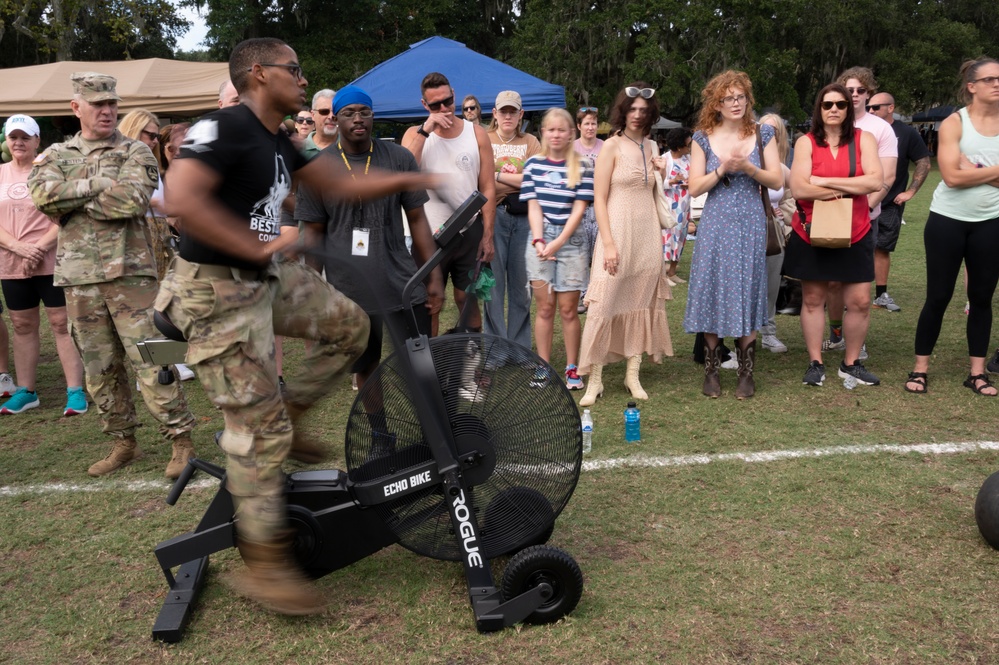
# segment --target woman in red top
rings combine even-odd
[[[821,349],[825,323],[825,308],[829,282],[842,282],[847,310],[843,320],[846,351],[838,373],[843,378],[851,376],[860,383],[877,386],[879,379],[863,367],[858,358],[867,333],[871,308],[870,283],[874,277],[873,249],[874,245],[867,199],[868,194],[878,191],[882,181],[882,170],[874,137],[854,127],[854,111],[849,93],[840,84],[830,84],[820,91],[815,104],[810,132],[796,141],[791,174],[791,189],[799,207],[792,221],[793,230],[787,246],[784,269],[787,276],[802,280],[801,327],[810,359],[803,381],[807,385],[821,386],[825,378]],[[813,247],[806,229],[810,227],[813,201],[840,198],[853,198],[851,247],[835,249]],[[850,143],[855,151],[855,174],[850,178]]]

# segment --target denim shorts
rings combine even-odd
[[[586,232],[581,223],[570,238],[557,252],[554,260],[540,260],[534,247],[528,243],[525,253],[528,281],[545,281],[557,292],[581,291],[588,284],[591,258],[589,252]],[[559,236],[565,228],[561,225],[554,225],[545,220],[543,235],[546,242],[551,242]]]

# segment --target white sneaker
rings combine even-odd
[[[779,340],[774,334],[761,335],[761,341],[762,347],[767,349],[774,353],[784,353],[788,351],[786,345]]]
[[[729,352],[729,359],[721,363],[720,367],[725,369],[732,370],[738,370],[738,364],[737,355],[734,350]]]
[[[901,308],[892,298],[887,292],[885,292],[871,303],[876,308],[885,309],[890,312],[899,312]]]
[[[13,395],[17,390],[17,386],[9,373],[3,372],[5,373],[0,373],[0,397],[4,398],[13,396]]]
[[[180,363],[175,364],[179,377],[181,381],[187,381],[195,378],[195,373],[186,364]]]

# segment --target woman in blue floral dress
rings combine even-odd
[[[684,325],[688,333],[705,333],[705,375],[703,394],[717,398],[721,393],[719,370],[721,363],[719,338],[737,337],[738,381],[735,395],[740,400],[755,394],[754,371],[757,330],[767,322],[767,296],[765,263],[766,219],[760,191],[760,186],[776,189],[783,185],[783,175],[771,126],[760,128],[766,168],[761,168],[753,110],[752,83],[745,73],[730,70],[718,75],[710,81],[702,92],[702,106],[692,144],[689,189],[691,198],[708,192],[700,221],[692,264]]]

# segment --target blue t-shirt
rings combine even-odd
[[[536,156],[530,158],[524,166],[520,197],[521,201],[537,200],[541,206],[546,222],[557,225],[565,225],[569,218],[575,201],[580,200],[590,202],[594,200],[592,171],[581,165],[581,181],[573,188],[568,187],[568,170],[566,161],[556,161]]]

